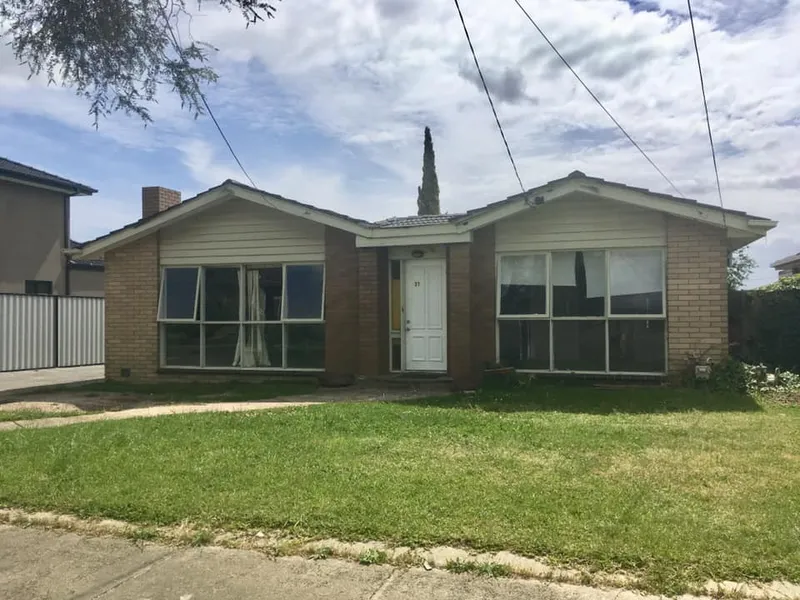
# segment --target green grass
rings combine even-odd
[[[0,435],[0,504],[130,520],[148,526],[189,521],[203,528],[285,528],[310,535],[414,545],[449,544],[484,550],[504,549],[585,569],[626,570],[641,575],[648,590],[679,593],[688,581],[800,579],[800,408],[757,403],[749,398],[683,390],[651,389],[596,390],[591,388],[546,386],[515,393],[490,393],[399,403],[333,404],[258,413],[178,415],[151,419],[98,423],[47,430],[18,430]]]
[[[18,410],[4,411],[0,410],[0,422],[30,420],[46,418],[55,418],[82,415],[87,413],[80,411],[49,412],[32,409],[26,409],[24,410]]]

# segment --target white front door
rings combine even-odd
[[[446,294],[445,261],[440,259],[405,260],[405,369],[413,371],[438,371],[443,372],[447,370],[446,355]]]

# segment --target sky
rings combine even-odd
[[[453,3],[448,0],[282,0],[275,18],[246,28],[240,13],[223,11],[214,0],[205,0],[181,26],[182,35],[208,42],[217,49],[211,58],[220,80],[206,89],[207,100],[256,186],[276,194],[370,220],[416,213],[416,189],[421,180],[423,127],[432,127],[442,212],[458,212],[504,198],[520,191],[477,74]],[[769,263],[800,249],[800,0],[694,0],[693,5],[717,151],[724,206],[780,221],[780,225],[749,249],[758,266],[748,284],[755,287],[777,279]],[[140,218],[140,187],[158,185],[180,190],[186,199],[229,178],[246,180],[207,116],[194,119],[166,89],[160,93],[150,125],[118,113],[94,126],[86,101],[17,65],[8,46],[0,46],[0,155],[97,187],[96,195],[72,200],[72,238],[84,242]],[[715,205],[718,199],[685,0],[520,0],[532,16],[615,117],[686,196]],[[575,171],[669,194],[674,190],[630,144],[553,53],[512,0],[461,0],[461,6],[525,188],[532,188]]]

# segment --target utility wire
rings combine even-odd
[[[683,197],[684,195],[677,187],[656,164],[615,118],[573,68],[567,60],[560,52],[523,6],[519,0],[513,0],[558,57],[575,77],[592,98],[630,142],[671,187],[678,195]]]
[[[193,74],[189,73],[192,81],[203,104],[225,144],[242,172],[253,188],[258,188],[237,155],[212,110],[201,88]],[[182,61],[188,66],[188,62],[185,58],[183,52],[182,47],[177,38],[165,8],[161,6],[163,15],[171,38],[175,49]]]
[[[713,138],[703,73],[697,39],[692,9],[691,0],[687,0],[688,9],[697,64],[699,75],[708,134],[712,157],[720,206],[722,210],[723,224],[727,236],[727,223],[722,194],[716,154]]]
[[[521,179],[506,137],[504,132],[490,92],[483,74],[462,12],[458,0],[454,0],[455,5],[468,43],[473,60],[477,70],[501,136],[509,159],[516,178],[522,191],[526,191]]]

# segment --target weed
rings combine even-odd
[[[511,574],[511,570],[508,565],[491,562],[484,563],[476,563],[475,572],[480,575],[494,577],[503,577]]]
[[[445,569],[453,573],[457,573],[459,574],[463,573],[472,572],[477,569],[477,564],[472,561],[465,561],[461,559],[454,560],[448,560],[445,566]]]
[[[387,552],[373,548],[362,551],[358,559],[360,564],[365,565],[375,565],[384,564],[387,560]]]
[[[326,546],[316,548],[309,557],[313,560],[322,560],[330,558],[333,556],[333,549]]]
[[[213,533],[207,530],[203,529],[198,531],[194,533],[190,540],[190,545],[195,546],[202,546],[210,544],[213,541],[214,537]]]

